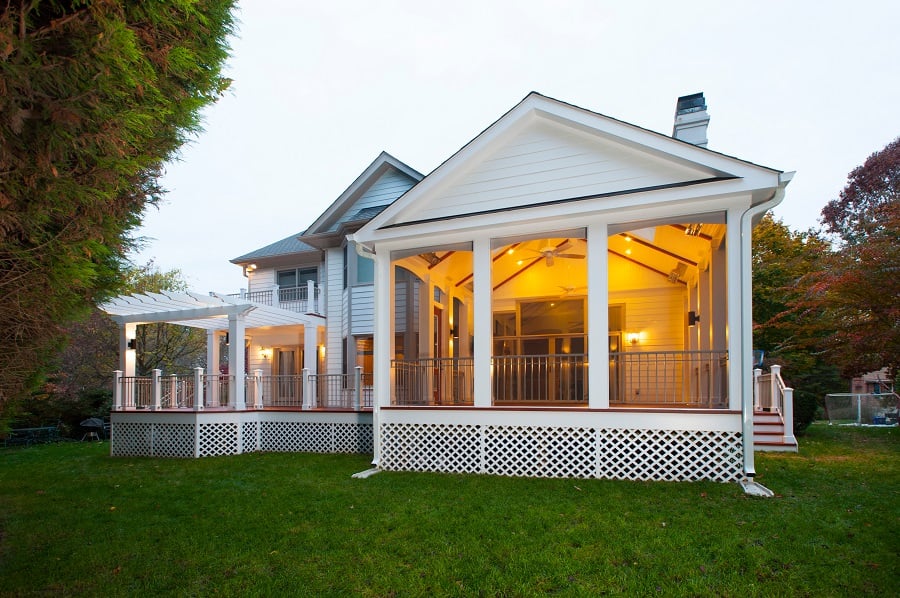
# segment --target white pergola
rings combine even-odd
[[[119,342],[119,369],[125,377],[135,376],[135,351],[133,347],[137,324],[172,323],[207,330],[207,364],[218,364],[219,356],[218,332],[227,331],[231,341],[228,346],[229,373],[235,376],[235,381],[244,379],[245,341],[247,329],[267,326],[303,325],[306,345],[315,347],[317,326],[322,323],[322,316],[300,313],[253,302],[246,299],[215,294],[204,295],[192,292],[177,292],[165,291],[157,293],[151,292],[121,296],[100,305],[100,309],[111,316],[120,327]],[[244,384],[230,384],[229,389],[229,402],[240,410],[245,405]],[[314,360],[316,352],[310,352]]]

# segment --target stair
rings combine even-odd
[[[779,452],[798,452],[798,446],[796,440],[785,442],[784,436],[785,426],[782,415],[778,412],[754,411],[754,427],[753,438],[755,451]]]

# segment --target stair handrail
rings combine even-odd
[[[777,410],[781,413],[783,421],[783,442],[790,444],[796,444],[796,440],[793,432],[794,424],[793,410],[794,412],[793,397],[793,388],[786,386],[781,374],[781,365],[773,365],[770,367],[771,375],[772,393],[773,403]]]

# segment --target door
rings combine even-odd
[[[298,346],[277,348],[274,350],[273,363],[272,405],[277,406],[298,406],[302,404],[302,379],[300,365],[302,358],[302,352]]]

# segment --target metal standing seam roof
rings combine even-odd
[[[110,315],[117,323],[138,323],[165,322],[209,330],[228,330],[228,315],[244,314],[246,328],[287,325],[316,325],[320,323],[319,317],[286,310],[252,302],[248,300],[220,295],[203,295],[191,292],[175,292],[165,291],[158,293],[146,293],[120,296],[100,305],[100,309]]]
[[[257,259],[304,252],[318,251],[318,249],[299,240],[298,237],[302,236],[304,232],[301,232],[283,239],[230,260],[233,264]]]

